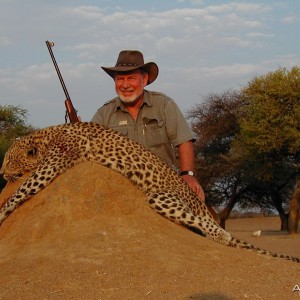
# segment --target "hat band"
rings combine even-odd
[[[140,65],[128,63],[127,64],[125,63],[122,64],[117,64],[116,67],[121,67],[119,66],[126,67],[133,67],[131,66],[136,67],[137,67]]]

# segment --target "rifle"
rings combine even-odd
[[[61,84],[66,97],[65,104],[66,109],[65,120],[66,124],[67,122],[67,118],[69,118],[70,122],[73,123],[80,122],[80,120],[78,116],[77,117],[77,112],[74,107],[71,100],[66,87],[63,79],[58,66],[55,59],[54,55],[51,48],[54,46],[54,42],[45,41],[47,46],[54,65]]]

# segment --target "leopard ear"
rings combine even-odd
[[[36,147],[32,147],[28,149],[27,152],[27,156],[33,158],[37,157],[37,155],[38,151]]]

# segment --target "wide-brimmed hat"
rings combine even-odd
[[[147,85],[153,82],[154,82],[158,75],[159,70],[157,65],[153,62],[149,62],[145,64],[144,61],[143,55],[140,51],[134,50],[124,50],[119,53],[119,54],[115,67],[101,67],[107,74],[113,78],[115,77],[115,73],[120,72],[126,72],[138,69],[141,69],[148,73],[148,81]]]

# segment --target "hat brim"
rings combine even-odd
[[[107,74],[113,78],[114,78],[116,73],[119,73],[132,71],[137,69],[141,69],[145,71],[148,75],[148,80],[147,85],[148,85],[155,81],[158,75],[159,71],[158,67],[155,62],[150,62],[140,66],[128,66],[108,67],[101,67]]]

